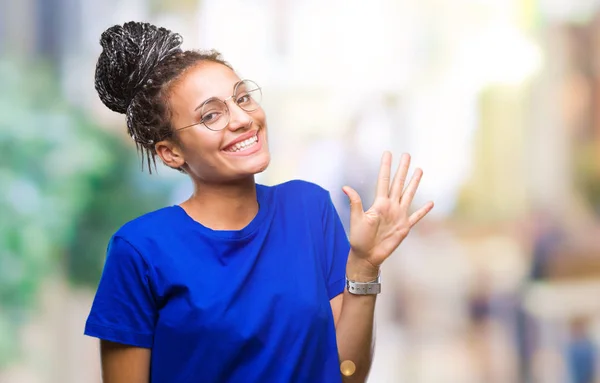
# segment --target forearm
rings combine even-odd
[[[374,311],[376,299],[376,295],[352,295],[345,289],[340,317],[336,327],[337,342],[340,362],[351,361],[357,367],[353,375],[344,377],[344,383],[364,382],[369,372],[372,361],[374,342]],[[377,278],[378,270],[358,260],[350,250],[346,272],[349,279],[360,282],[368,282]]]

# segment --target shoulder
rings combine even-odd
[[[168,237],[168,232],[169,228],[180,226],[174,222],[179,218],[178,206],[170,206],[150,212],[131,220],[120,227],[113,235],[111,242],[118,238],[125,241],[134,247],[141,243],[146,242],[148,239],[157,240]]]
[[[307,213],[321,211],[326,211],[328,206],[331,202],[331,198],[328,191],[322,187],[314,183],[301,180],[292,180],[271,187],[274,201],[277,205],[284,208],[288,211],[292,211],[296,213]]]

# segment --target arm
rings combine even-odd
[[[353,362],[357,370],[350,376],[344,376],[344,383],[364,382],[368,375],[372,363],[374,344],[374,314],[376,295],[354,295],[345,290],[330,301],[336,326],[336,332],[340,363],[347,360]],[[360,266],[356,261],[356,257],[351,250],[348,257],[347,274],[351,280],[365,282],[374,280],[377,276],[377,272]]]
[[[130,242],[116,235],[110,241],[102,275],[90,313],[86,323],[85,334],[100,339],[100,350],[102,373],[104,383],[148,383],[150,379],[150,359],[154,328],[157,317],[157,310],[151,287],[153,273],[150,265]]]
[[[150,373],[150,362],[151,350],[147,348],[134,347],[102,340],[100,342],[102,371],[103,383],[148,383],[150,380],[149,371]]]
[[[405,190],[404,186],[411,158],[407,155],[403,156],[393,181],[390,186],[391,154],[387,152],[383,154],[377,187],[376,198],[372,206],[365,213],[359,194],[351,188],[345,186],[344,191],[350,199],[351,210],[350,227],[350,250],[346,266],[346,276],[351,280],[359,282],[368,282],[376,279],[381,265],[407,236],[411,228],[434,207],[431,201],[413,213],[408,212],[423,172],[418,168]],[[341,363],[348,360],[354,363],[356,370],[352,375],[343,377],[345,383],[366,382],[372,361],[374,344],[373,338],[375,295],[353,295],[346,290],[340,295],[330,300],[336,326],[337,343]]]

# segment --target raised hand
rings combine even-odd
[[[392,154],[385,151],[382,157],[378,180],[375,200],[373,205],[365,212],[358,192],[346,185],[343,190],[350,200],[351,207],[350,226],[350,242],[353,254],[376,269],[383,263],[409,234],[411,228],[425,216],[434,206],[433,202],[429,202],[413,213],[409,215],[409,209],[420,182],[423,173],[421,169],[416,169],[406,189],[404,188],[410,164],[410,158],[409,154],[403,154],[398,168],[390,186]]]

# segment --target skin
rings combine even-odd
[[[270,162],[270,156],[268,146],[266,117],[262,108],[250,113],[245,112],[231,100],[226,102],[230,112],[230,120],[228,126],[220,131],[212,131],[200,124],[175,132],[177,140],[167,140],[157,143],[155,147],[158,155],[166,165],[175,168],[182,167],[193,180],[195,191],[191,197],[181,205],[192,218],[206,226],[218,230],[236,230],[245,227],[258,212],[254,175],[265,170]],[[224,100],[231,96],[235,85],[241,80],[229,67],[213,62],[203,62],[188,70],[172,87],[168,101],[173,113],[172,127],[183,127],[200,121],[200,111],[196,110],[205,100],[214,97]],[[257,130],[262,147],[260,151],[249,156],[235,156],[221,150],[229,143],[252,130]]]
[[[175,132],[176,140],[160,141],[155,147],[157,154],[166,165],[175,168],[182,167],[194,182],[195,192],[181,206],[193,219],[214,230],[238,230],[246,226],[258,212],[254,175],[265,170],[270,160],[267,139],[266,117],[262,108],[250,113],[244,111],[231,100],[227,100],[231,116],[228,126],[220,131],[210,131],[200,124]],[[398,170],[391,182],[391,154],[387,152],[383,154],[377,186],[377,194],[373,205],[365,212],[359,194],[348,186],[343,188],[351,203],[350,245],[346,272],[349,279],[362,282],[373,281],[377,276],[381,265],[407,236],[411,228],[433,208],[431,201],[411,215],[408,212],[423,172],[418,168],[405,189],[410,159],[408,153],[402,156]],[[350,360],[356,365],[356,371],[352,376],[344,377],[344,383],[365,382],[371,365],[374,343],[373,318],[376,295],[358,296],[345,292],[330,301],[335,324],[340,362]],[[217,97],[224,100],[231,96],[234,86],[240,79],[232,70],[223,65],[211,62],[203,62],[186,71],[172,87],[168,100],[172,113],[172,127],[183,127],[199,121],[200,117],[196,109],[206,98]],[[101,341],[102,370],[104,383],[147,383],[149,378],[151,350]],[[257,130],[261,148],[250,155],[236,156],[222,150],[228,143],[253,130]]]

